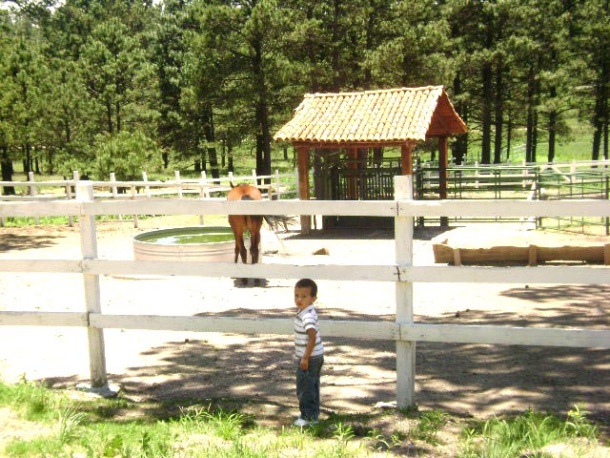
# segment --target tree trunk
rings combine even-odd
[[[547,159],[549,163],[554,162],[555,155],[556,137],[557,113],[554,109],[549,114],[548,139],[549,146],[548,147],[548,155]]]
[[[25,144],[21,147],[24,160],[24,172],[27,173],[33,171],[33,165],[30,145],[29,144]]]
[[[227,142],[227,168],[229,172],[234,172],[233,154],[233,150],[231,141],[229,139]]]
[[[535,96],[535,83],[534,70],[533,66],[530,66],[528,79],[527,94],[527,110],[526,133],[526,143],[525,147],[526,155],[526,162],[530,163],[535,161],[535,155],[534,151],[535,145],[535,108],[534,104]]]
[[[332,68],[336,70],[333,73],[333,87],[334,91],[340,91],[342,88],[342,81],[341,72],[339,71],[341,59],[340,58],[341,48],[339,44],[340,42],[341,34],[339,22],[339,18],[341,17],[341,6],[342,0],[334,0],[333,5],[333,19],[331,22],[331,30],[332,36],[331,43],[333,43],[331,58]]]
[[[121,132],[122,126],[121,113],[120,108],[120,104],[117,102],[115,106],[116,122],[116,133]]]
[[[533,116],[533,122],[532,141],[533,143],[531,149],[531,155],[532,161],[533,163],[537,162],[537,156],[538,134],[538,116],[537,112],[534,111]]]
[[[595,129],[593,134],[592,153],[592,160],[597,161],[595,160],[599,160],[600,155],[599,155],[601,140],[601,131],[598,126],[595,126]]]
[[[113,125],[112,107],[109,103],[107,104],[106,105],[106,118],[108,133],[112,134],[114,130]]]
[[[503,124],[503,90],[504,92],[503,83],[503,65],[501,59],[497,66],[496,71],[495,105],[495,117],[494,124],[495,128],[494,163],[497,164],[502,162],[502,146]]]
[[[3,145],[0,149],[0,166],[2,181],[12,181],[12,177],[14,172],[12,161],[10,157],[8,147],[7,145]],[[3,186],[3,195],[14,195],[16,194],[14,186]]]
[[[460,165],[466,160],[468,144],[467,142],[468,134],[464,134],[457,137],[453,148],[451,149],[455,164]],[[468,112],[466,104],[461,101],[456,104],[456,110],[465,123],[467,124],[468,118]],[[454,94],[457,96],[462,93],[461,84],[461,78],[459,74],[454,79]]]
[[[262,145],[262,171],[261,171],[263,175],[271,175],[271,135],[270,122],[268,112],[268,107],[266,101],[262,105],[261,129]]]
[[[263,64],[263,57],[262,44],[259,40],[254,47],[255,52],[254,61],[254,68],[258,98],[256,110],[256,121],[259,132],[257,136],[257,157],[256,166],[257,174],[262,175],[271,175],[271,138],[270,123],[268,109],[268,97]]]
[[[491,135],[492,113],[492,79],[493,75],[491,63],[487,63],[483,65],[482,75],[483,89],[482,112],[482,143],[481,164],[490,164],[491,160]]]
[[[513,120],[512,115],[510,108],[507,111],[506,134],[506,157],[505,159],[507,163],[510,159],[510,153],[512,145]],[[506,96],[507,100],[511,100],[511,95],[508,91]]]
[[[213,110],[211,105],[207,105],[204,111],[204,131],[207,144],[215,144],[215,130],[213,114]],[[218,161],[217,150],[215,146],[206,148],[211,168],[212,177],[216,179],[220,178],[220,171],[218,165]]]

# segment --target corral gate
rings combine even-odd
[[[401,174],[401,168],[398,160],[384,159],[376,160],[365,158],[356,160],[350,159],[337,160],[337,156],[328,155],[316,157],[316,163],[314,175],[314,187],[316,199],[337,201],[350,200],[394,200],[394,177]],[[342,227],[364,227],[368,226],[383,227],[393,227],[393,220],[389,218],[378,218],[347,216],[323,216],[323,228]]]

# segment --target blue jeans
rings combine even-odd
[[[296,379],[297,397],[299,401],[299,408],[302,418],[309,421],[318,421],[320,410],[320,378],[321,370],[324,360],[323,356],[310,358],[308,371],[303,371],[297,364]]]

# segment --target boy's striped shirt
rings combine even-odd
[[[297,358],[301,358],[304,354],[308,341],[307,329],[316,329],[316,341],[315,346],[310,357],[320,356],[324,354],[324,349],[318,324],[318,315],[312,304],[297,313],[294,323],[295,341],[295,353]]]

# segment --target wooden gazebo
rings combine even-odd
[[[349,157],[356,157],[359,151],[387,147],[399,147],[401,152],[401,174],[406,175],[413,174],[412,151],[415,144],[433,137],[439,138],[440,185],[440,198],[446,198],[446,169],[448,162],[448,137],[466,133],[468,128],[455,110],[443,86],[430,86],[414,88],[401,88],[358,92],[306,94],[300,105],[296,108],[293,118],[273,136],[276,141],[291,142],[297,152],[300,199],[309,199],[310,193],[308,175],[310,150],[344,149]],[[310,220],[302,217],[302,230],[306,233],[310,231]]]

